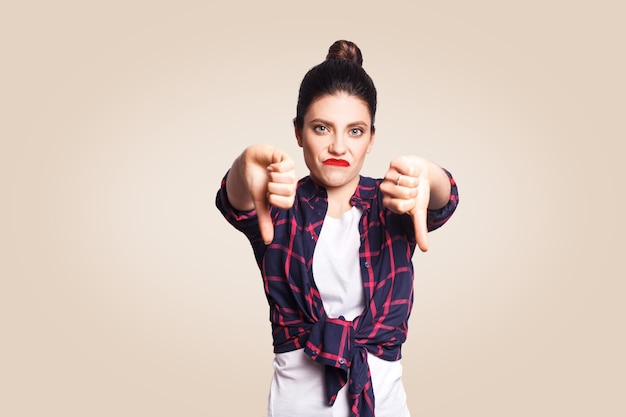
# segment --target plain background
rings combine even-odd
[[[461,204],[447,226],[431,234],[431,251],[416,255],[416,302],[404,351],[405,383],[413,416],[624,416],[626,384],[624,282],[623,153],[626,82],[624,10],[619,1],[520,1],[368,2],[364,1],[260,2],[110,1],[97,5],[63,0],[13,2],[0,5],[0,180],[2,199],[0,206],[0,414],[4,416],[264,416],[272,368],[270,325],[261,283],[247,240],[223,221],[213,202],[221,177],[246,144],[261,142],[278,145],[295,157],[300,175],[307,174],[291,130],[299,82],[307,69],[323,60],[329,45],[337,39],[353,40],[363,49],[364,65],[379,89],[377,141],[363,174],[382,177],[391,157],[415,153],[451,169],[459,184]]]

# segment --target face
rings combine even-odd
[[[345,187],[355,190],[358,183],[360,172],[366,155],[371,149],[374,142],[374,136],[372,132],[371,117],[366,103],[359,98],[343,93],[325,95],[313,102],[305,115],[302,130],[296,129],[296,136],[298,143],[303,149],[304,158],[312,179],[330,190]]]

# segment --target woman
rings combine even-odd
[[[326,60],[309,71],[302,80],[294,123],[295,135],[310,173],[297,182],[293,161],[284,151],[268,145],[251,145],[234,161],[217,195],[216,204],[228,221],[249,238],[262,275],[270,310],[275,358],[268,408],[269,417],[326,416],[409,416],[402,380],[401,345],[406,340],[407,324],[413,301],[413,268],[411,260],[416,244],[423,251],[427,251],[427,232],[441,226],[454,213],[458,200],[455,182],[447,171],[417,156],[402,156],[393,160],[383,179],[360,176],[361,167],[375,140],[376,89],[371,79],[363,69],[361,51],[350,41],[337,41],[330,48]]]

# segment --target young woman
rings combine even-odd
[[[363,68],[361,52],[353,42],[337,41],[330,48],[326,60],[305,74],[300,89],[294,126],[296,139],[302,150],[310,174],[298,181],[294,169],[294,162],[285,152],[270,145],[253,145],[243,151],[224,178],[215,203],[227,220],[249,238],[262,276],[270,310],[275,358],[268,408],[269,417],[344,417],[353,416],[400,417],[409,416],[402,380],[401,347],[407,336],[407,323],[413,300],[413,267],[411,259],[416,247],[427,251],[427,233],[445,223],[455,210],[458,200],[455,182],[447,171],[417,156],[402,156],[392,160],[384,178],[376,179],[360,176],[361,167],[375,140],[376,88]]]

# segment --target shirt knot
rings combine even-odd
[[[306,354],[313,360],[325,366],[326,391],[328,404],[333,405],[340,389],[348,382],[348,392],[353,404],[351,416],[373,417],[374,407],[374,396],[371,379],[371,375],[367,359],[367,348],[353,338],[355,323],[346,320],[341,316],[337,318],[324,317],[311,326],[309,336],[304,349]]]

